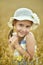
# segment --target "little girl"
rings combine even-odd
[[[33,33],[31,32],[30,31],[37,28],[40,23],[38,16],[37,17],[36,13],[33,13],[32,10],[31,10],[27,8],[20,8],[16,10],[13,17],[11,17],[8,23],[8,25],[11,29],[11,31],[9,33],[8,37],[9,45],[14,52],[14,56],[15,56],[17,61],[22,61],[24,57],[24,61],[26,59],[30,60],[33,59],[35,51],[35,47],[36,43]]]

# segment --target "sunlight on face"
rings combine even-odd
[[[16,31],[17,29],[18,36],[23,37],[27,34],[28,34],[32,25],[32,21],[24,20],[20,21],[17,21],[15,25]]]

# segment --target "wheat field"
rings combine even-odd
[[[37,49],[38,53],[37,51],[38,60],[38,64],[37,65],[43,65],[43,0],[0,0],[0,65],[17,65],[17,63],[12,63],[13,60],[14,62],[14,58],[12,54],[11,55],[8,47],[8,34],[10,29],[7,24],[9,20],[10,17],[13,16],[15,10],[19,8],[24,7],[29,8],[33,10],[34,13],[35,11],[38,15],[40,19],[40,23],[39,27],[35,30],[31,31],[33,32],[37,43],[36,42],[37,46]],[[35,65],[36,65],[36,63],[34,64]]]

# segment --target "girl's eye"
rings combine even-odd
[[[26,26],[26,28],[30,28],[32,26]]]
[[[18,24],[21,26],[23,26],[23,24]]]

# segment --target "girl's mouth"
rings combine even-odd
[[[21,34],[19,35],[25,36],[26,34],[26,33],[22,31],[23,32],[18,32]]]
[[[21,34],[26,34],[23,32],[23,31],[19,33]]]

